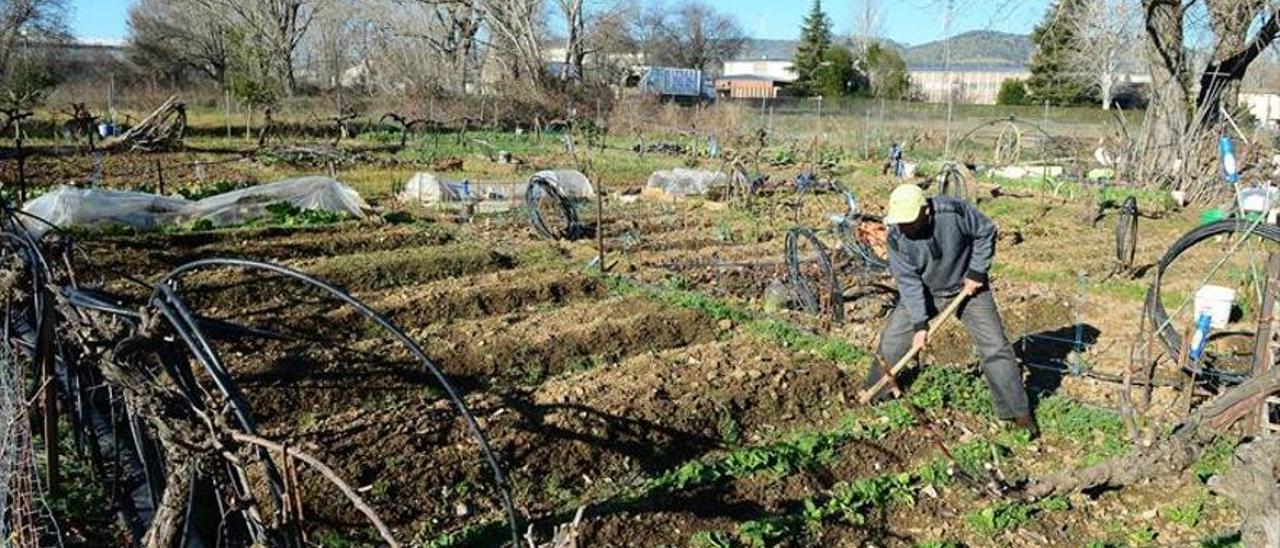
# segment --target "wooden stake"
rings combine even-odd
[[[596,193],[597,215],[596,231],[598,252],[600,268],[600,273],[606,273],[608,270],[608,265],[606,261],[604,239],[603,234],[604,230],[603,223],[603,197],[604,189],[602,181],[596,180]]]
[[[157,178],[157,194],[161,195],[165,195],[165,184],[162,163],[157,157],[154,162]]]
[[[1253,357],[1253,375],[1261,374],[1270,370],[1275,360],[1273,338],[1275,334],[1273,330],[1273,323],[1275,319],[1275,291],[1280,288],[1280,254],[1273,252],[1268,254],[1266,276],[1263,281],[1261,306],[1258,312],[1255,345]],[[1266,425],[1270,422],[1267,404],[1265,397],[1257,417],[1256,428],[1266,432]]]
[[[37,356],[40,361],[42,383],[41,404],[43,415],[43,433],[45,446],[47,487],[51,493],[57,490],[59,482],[59,448],[57,386],[55,367],[54,321],[53,294],[46,288],[42,286],[39,290],[42,295],[43,307],[40,324]]]

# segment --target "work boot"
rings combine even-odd
[[[1012,421],[1016,426],[1025,430],[1029,433],[1030,439],[1034,440],[1038,438],[1040,434],[1038,426],[1033,415],[1028,414],[1015,417]]]

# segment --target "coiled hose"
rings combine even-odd
[[[796,297],[804,310],[815,315],[822,313],[824,292],[826,297],[825,302],[829,305],[832,320],[838,324],[844,321],[843,290],[839,280],[836,276],[828,253],[825,247],[810,228],[797,227],[790,230],[786,238],[785,259],[788,266],[790,282]],[[818,287],[808,279],[802,271],[802,264],[813,260],[819,268]],[[802,257],[800,251],[800,239],[807,240],[816,256],[812,259]]]
[[[1157,264],[1155,276],[1149,289],[1144,307],[1146,317],[1156,329],[1156,336],[1163,344],[1169,357],[1178,363],[1182,348],[1182,337],[1171,323],[1161,297],[1161,281],[1167,268],[1191,247],[1214,237],[1225,234],[1255,236],[1273,243],[1280,243],[1280,227],[1238,219],[1228,219],[1200,226],[1184,235],[1171,246]],[[1206,353],[1203,359],[1203,368],[1188,360],[1187,370],[1203,378],[1214,379],[1227,384],[1237,384],[1247,378],[1252,372],[1239,373],[1214,366],[1225,358]]]
[[[525,194],[527,215],[536,232],[545,239],[552,240],[566,239],[573,240],[580,236],[582,231],[574,205],[559,190],[555,185],[543,177],[536,175],[529,180]],[[550,200],[555,203],[562,217],[559,223],[549,224],[549,219],[544,218],[542,210],[539,206],[543,200]],[[563,224],[563,228],[552,228],[557,224]]]

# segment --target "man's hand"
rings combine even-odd
[[[922,349],[928,344],[928,330],[921,330],[914,333],[912,350]]]
[[[985,283],[966,278],[963,280],[963,287],[961,293],[968,297],[976,295],[978,291],[984,287]]]

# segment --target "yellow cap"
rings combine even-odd
[[[923,190],[915,184],[903,184],[894,189],[890,196],[887,212],[883,220],[885,224],[900,224],[911,223],[917,219],[925,202],[925,196]]]

